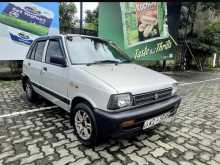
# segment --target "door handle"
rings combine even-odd
[[[29,61],[28,63],[27,63],[29,67],[31,64]]]
[[[43,70],[46,71],[47,71],[47,67],[43,67]]]

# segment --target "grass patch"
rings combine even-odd
[[[9,26],[23,30],[37,35],[47,35],[49,30],[48,28],[43,26],[27,22],[27,21],[22,20],[15,18],[17,17],[12,16],[2,13],[0,13],[0,23],[5,24]]]

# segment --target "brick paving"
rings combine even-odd
[[[26,98],[22,88],[21,81],[1,81],[0,79],[0,115],[13,113],[14,112],[18,112],[26,110],[38,108],[47,106],[52,105],[49,101],[40,98],[36,103],[32,103],[28,102]]]
[[[179,87],[179,93],[183,98],[175,120],[171,123],[163,123],[153,131],[150,131],[132,138],[107,139],[98,146],[91,148],[85,147],[77,140],[69,121],[69,114],[58,108],[11,117],[0,118],[0,164],[9,165],[25,164],[26,165],[35,164],[46,165],[60,165],[67,164],[71,165],[90,164],[100,164],[98,165],[109,164],[113,165],[126,164],[173,165],[220,165],[220,80],[207,82]],[[49,102],[42,99],[33,105],[26,100],[22,90],[20,81],[0,81],[0,115],[27,110],[52,105]],[[213,79],[217,75],[213,73]]]

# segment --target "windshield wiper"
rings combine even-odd
[[[98,64],[102,64],[109,63],[117,64],[120,62],[113,60],[102,60],[100,61],[96,61],[92,63],[88,63],[87,66]]]
[[[123,63],[131,63],[133,61],[129,60],[123,60],[125,61],[121,61],[120,64]]]

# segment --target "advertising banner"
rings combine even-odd
[[[109,39],[115,42],[128,53],[128,55],[135,60],[142,60],[140,61],[149,60],[156,60],[173,59],[175,52],[175,42],[169,34],[168,30],[167,19],[167,9],[166,2],[122,2],[118,3],[110,3],[107,5],[103,3],[100,3],[99,10],[99,36]],[[108,18],[108,22],[107,20],[103,18]]]
[[[0,51],[0,60],[23,60],[30,45],[34,39],[40,36],[51,34],[55,34],[59,33],[59,3],[55,2],[10,2],[8,3],[0,3]]]

